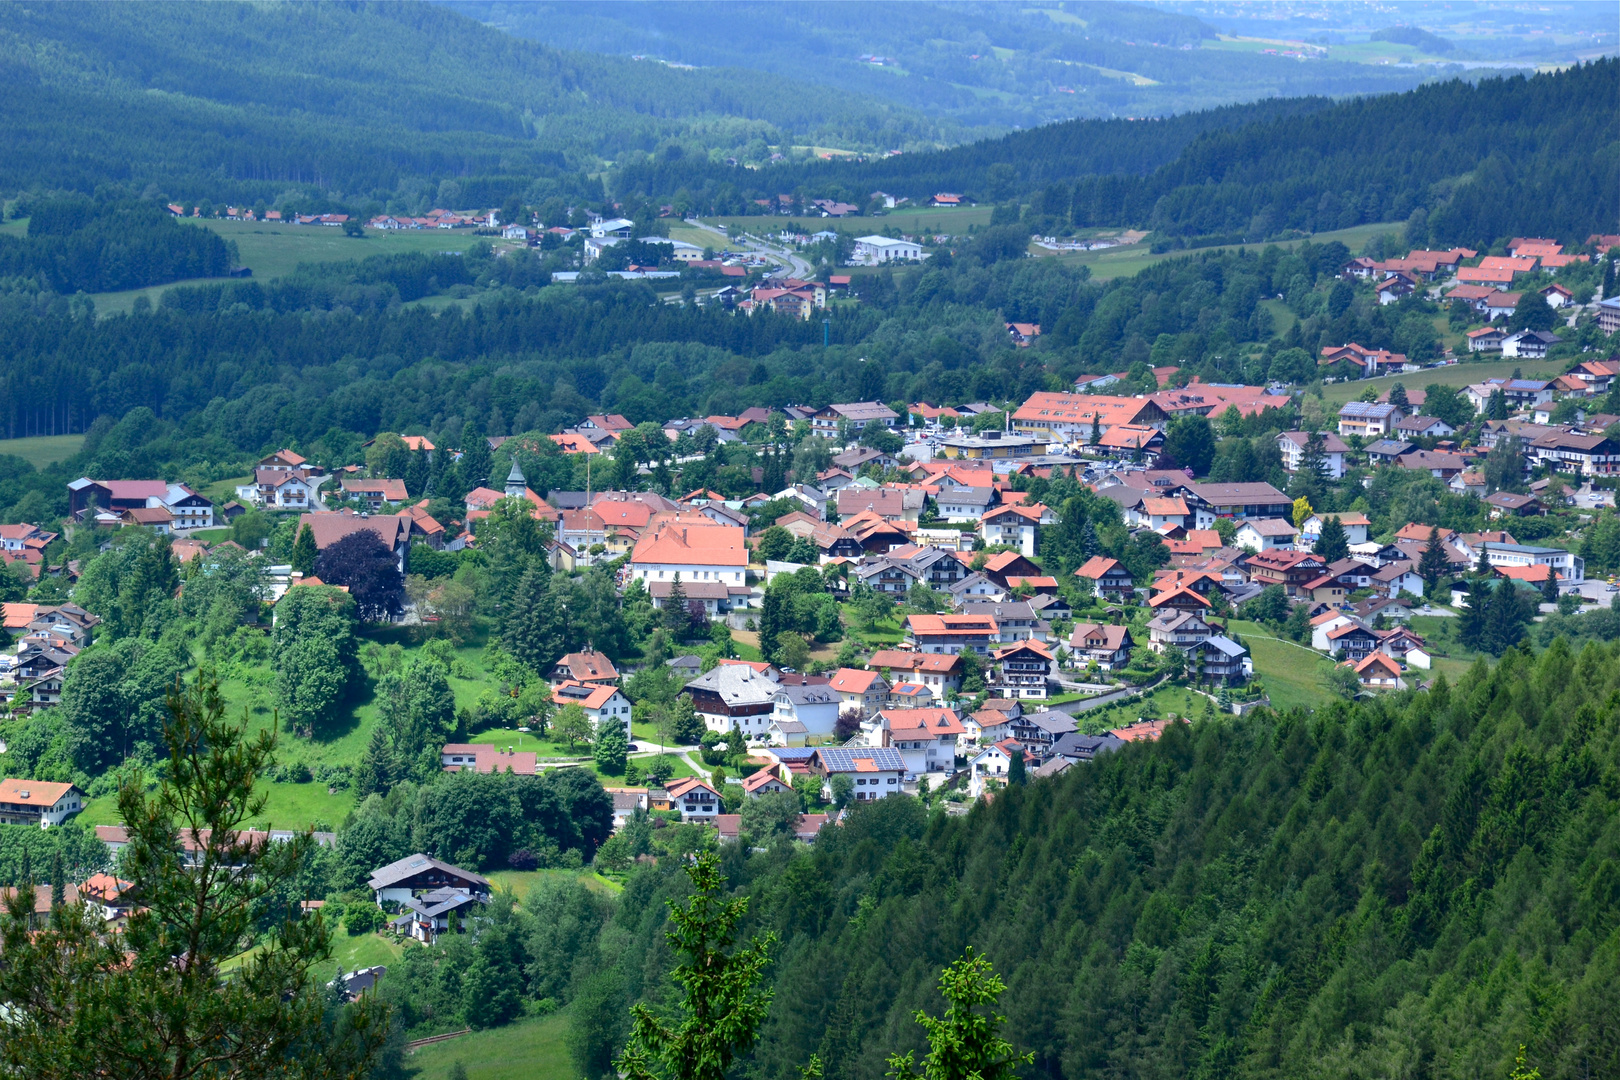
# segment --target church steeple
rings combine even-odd
[[[505,495],[509,497],[524,497],[527,488],[526,479],[515,458],[505,484]]]

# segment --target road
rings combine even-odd
[[[777,277],[791,276],[801,280],[810,280],[814,272],[810,264],[787,246],[768,243],[750,236],[737,235],[731,236],[695,219],[690,219],[687,223],[712,232],[723,241],[725,246],[735,249],[740,248],[758,253],[777,265],[778,269],[768,276]]]

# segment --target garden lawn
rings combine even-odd
[[[523,900],[536,883],[546,879],[567,880],[576,879],[594,892],[615,893],[622,890],[621,886],[596,873],[562,869],[544,869],[532,871],[491,871],[485,875],[494,885],[510,889],[519,901]]]
[[[351,935],[340,926],[331,928],[332,964],[340,966],[347,972],[380,965],[391,966],[398,960],[406,947],[378,933]]]
[[[409,1054],[407,1064],[419,1080],[436,1080],[448,1076],[455,1063],[460,1062],[464,1066],[468,1080],[574,1080],[575,1072],[564,1042],[569,1023],[564,1011],[547,1017],[523,1019],[506,1026],[472,1033],[462,1037],[420,1047]]]
[[[1332,700],[1332,696],[1321,680],[1321,665],[1328,659],[1310,648],[1276,637],[1268,628],[1257,623],[1233,619],[1228,624],[1250,649],[1256,676],[1262,680],[1273,706],[1279,710],[1295,707],[1314,708]]]

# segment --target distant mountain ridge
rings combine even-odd
[[[781,77],[718,71],[683,71],[622,58],[565,52],[511,37],[443,7],[423,4],[159,4],[99,3],[93,20],[70,4],[11,5],[0,31],[0,89],[6,98],[7,152],[0,160],[0,188],[92,191],[102,183],[155,184],[177,197],[246,200],[276,197],[290,185],[309,185],[343,199],[421,186],[427,178],[542,177],[576,188],[592,187],[579,176],[630,150],[652,150],[670,138],[727,146],[788,129],[859,145],[949,141],[954,129],[897,106],[849,95],[834,100]]]

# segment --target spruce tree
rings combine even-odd
[[[772,990],[763,987],[765,966],[777,936],[772,931],[735,948],[738,929],[747,911],[748,898],[726,899],[726,882],[717,856],[711,852],[697,855],[686,869],[695,889],[687,902],[668,901],[673,929],[664,936],[679,959],[670,974],[683,993],[674,1008],[656,1013],[640,1002],[632,1006],[632,1031],[627,1048],[615,1064],[625,1080],[723,1080],[734,1060],[753,1046],[772,1000]]]
[[[318,553],[316,542],[311,526],[307,523],[300,526],[295,541],[290,561],[293,570],[307,576],[313,573]]]
[[[768,657],[775,655],[778,635],[786,628],[784,624],[784,594],[780,588],[767,588],[764,593],[758,627],[759,647],[763,656]]]
[[[65,901],[66,887],[66,879],[60,846],[52,854],[50,883],[51,891],[51,910],[54,914],[62,907]]]
[[[1034,1063],[1034,1053],[1017,1054],[1000,1032],[1007,1019],[991,1011],[986,1014],[975,1011],[980,1008],[993,1009],[1006,986],[995,973],[986,957],[978,956],[970,945],[962,956],[940,975],[939,990],[947,1005],[945,1017],[931,1017],[918,1009],[913,1018],[926,1029],[930,1049],[919,1070],[914,1063],[914,1052],[888,1057],[888,1077],[898,1080],[1017,1080],[1021,1067]]]
[[[1550,571],[1542,587],[1542,602],[1557,605],[1559,597],[1555,572]]]
[[[510,653],[537,673],[545,673],[565,650],[566,626],[551,594],[551,573],[544,560],[533,560],[520,579],[503,615],[503,643]]]
[[[1017,786],[1025,784],[1027,777],[1025,758],[1022,746],[1010,750],[1007,778],[1008,786]]]
[[[1348,556],[1348,542],[1346,534],[1339,517],[1335,515],[1328,518],[1324,521],[1320,535],[1312,552],[1330,564]]]
[[[1449,571],[1450,565],[1436,526],[1432,526],[1417,568],[1417,573],[1424,581],[1428,590],[1432,590]]]
[[[684,641],[690,635],[691,619],[686,596],[679,572],[676,572],[671,583],[670,591],[664,603],[662,614],[663,624],[677,641]]]
[[[1397,408],[1404,414],[1409,413],[1411,408],[1410,403],[1404,385],[1400,382],[1395,382],[1391,388],[1389,395],[1388,403]]]
[[[462,455],[457,464],[464,491],[487,484],[491,467],[491,452],[481,423],[476,420],[465,425],[462,440]]]
[[[1484,651],[1486,646],[1486,608],[1490,600],[1490,592],[1484,582],[1476,580],[1471,585],[1467,603],[1459,612],[1457,631],[1459,641],[1467,648],[1478,651]]]
[[[382,726],[375,726],[369,742],[356,768],[354,782],[358,796],[362,801],[370,794],[386,795],[394,784],[398,775],[398,764],[392,745]]]

